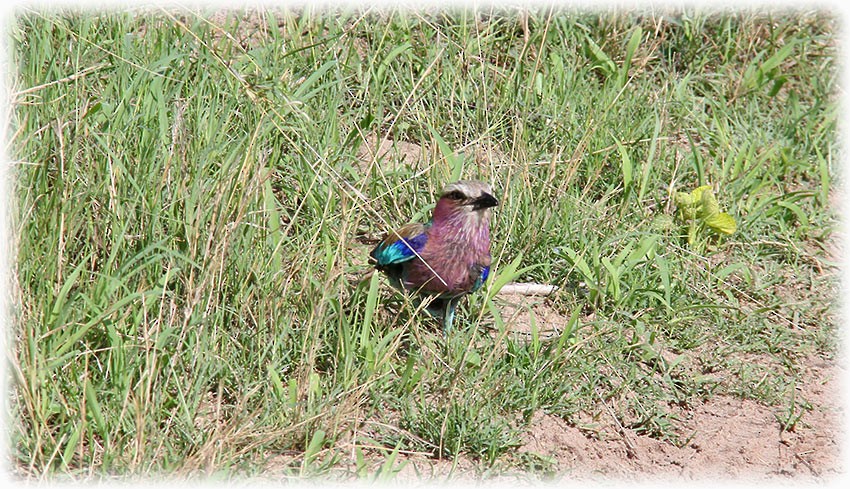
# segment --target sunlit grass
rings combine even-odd
[[[545,11],[381,11],[364,8],[333,11],[265,9],[251,12],[153,11],[21,11],[12,25],[14,203],[14,347],[11,353],[12,454],[17,471],[26,476],[130,474],[257,474],[275,454],[287,454],[286,475],[392,476],[402,454],[471,458],[484,467],[526,466],[531,459],[516,454],[521,434],[539,409],[581,425],[581,414],[613,413],[622,426],[674,443],[683,441],[671,408],[722,393],[754,399],[775,408],[785,430],[806,416],[806,403],[793,395],[801,356],[833,356],[836,280],[825,250],[836,221],[829,204],[837,165],[836,19],[824,13]],[[559,285],[547,303],[570,325],[553,337],[540,337],[537,324],[518,328],[486,291],[461,304],[456,331],[444,339],[428,318],[367,270],[368,243],[407,220],[427,218],[437,189],[457,176],[490,180],[502,205],[494,210],[494,284],[511,279]],[[690,245],[671,196],[707,183],[739,228],[729,237],[703,233]],[[386,137],[388,152],[374,151]]]

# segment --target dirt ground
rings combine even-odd
[[[610,424],[603,439],[593,439],[556,417],[539,414],[534,418],[523,449],[555,456],[560,474],[570,478],[610,477],[644,480],[665,477],[692,479],[716,478],[757,479],[779,476],[801,477],[808,480],[826,480],[841,473],[840,455],[842,414],[837,397],[839,378],[842,374],[837,367],[813,359],[810,368],[813,375],[810,382],[801,388],[801,394],[812,401],[813,407],[802,426],[797,426],[793,432],[783,432],[771,409],[750,401],[723,396],[714,397],[686,414],[685,431],[693,431],[693,437],[685,446],[678,448],[669,443],[640,435]]]

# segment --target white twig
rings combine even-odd
[[[510,283],[505,285],[499,290],[498,295],[507,295],[511,294],[520,295],[529,295],[548,296],[555,292],[559,288],[556,286],[547,284],[527,283]]]

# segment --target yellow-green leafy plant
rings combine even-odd
[[[719,204],[709,184],[698,187],[690,192],[676,192],[674,198],[677,208],[677,216],[680,221],[687,223],[688,227],[688,244],[693,245],[698,234],[709,230],[719,234],[730,235],[736,231],[737,224],[733,216],[725,212],[721,212]]]

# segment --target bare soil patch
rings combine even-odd
[[[789,476],[819,479],[840,473],[839,458],[839,414],[835,406],[817,406],[807,418],[807,422],[791,432],[783,432],[771,409],[751,401],[719,395],[687,412],[686,429],[693,431],[693,436],[685,446],[677,447],[672,444],[611,426],[603,431],[603,437],[590,436],[559,418],[541,413],[535,415],[523,449],[556,457],[559,472],[570,478],[622,478],[642,480],[671,477],[697,479],[713,477],[750,479]]]
[[[712,477],[744,479],[761,479],[781,476],[820,480],[842,473],[840,453],[844,412],[840,394],[840,379],[845,373],[834,361],[814,355],[799,360],[805,381],[797,389],[798,398],[811,406],[791,430],[783,430],[777,415],[783,415],[777,408],[730,396],[718,395],[689,409],[679,408],[677,415],[683,422],[681,432],[686,443],[681,447],[625,429],[610,417],[595,420],[596,430],[588,433],[558,417],[539,412],[533,417],[521,451],[552,457],[556,460],[558,477],[585,479],[594,478],[623,478],[633,480],[650,480],[660,478],[702,479]],[[518,298],[503,305],[503,316],[512,318],[512,330],[519,334],[529,334],[532,314],[537,322],[541,337],[557,334],[569,321],[546,305],[542,298]]]

